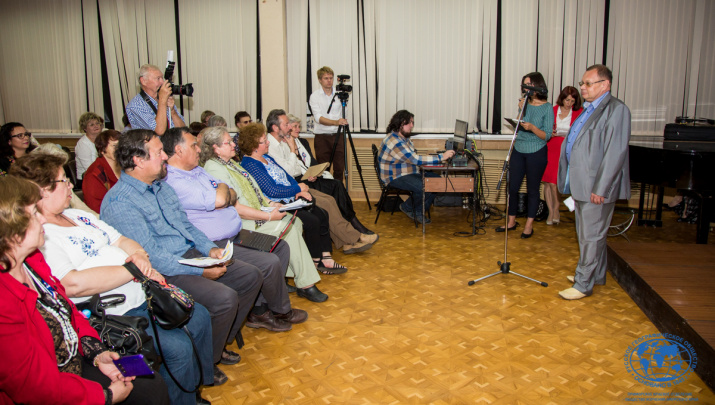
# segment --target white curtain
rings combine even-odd
[[[688,80],[697,82],[712,74],[712,63],[708,72],[702,71],[694,76],[688,76],[692,71],[687,64],[689,58],[712,49],[712,43],[693,49],[693,39],[698,36],[702,37],[703,25],[698,26],[702,32],[694,33],[698,0],[620,0],[611,2],[609,24],[607,64],[611,67],[614,75],[612,93],[628,105],[632,114],[632,130],[633,134],[662,135],[665,124],[673,122],[676,116],[683,115],[687,84]],[[712,101],[712,83],[707,97]],[[699,83],[695,88],[700,89]]]
[[[257,14],[257,5],[255,0],[223,0],[219,1],[179,0],[179,9],[183,83],[190,82],[194,84],[195,93],[193,98],[184,98],[186,108],[184,112],[187,126],[191,121],[200,121],[200,114],[205,110],[210,110],[225,118],[230,128],[234,127],[234,114],[242,109],[254,115],[257,110],[257,32],[256,28]],[[175,73],[175,83],[178,83],[178,72]]]
[[[31,0],[27,1],[4,1],[0,18],[3,33],[0,38],[0,96],[4,121],[17,121],[23,123],[29,130],[37,132],[66,132],[77,130],[79,117],[88,107],[87,95],[88,91],[83,40],[82,4],[76,0]],[[91,88],[93,101],[101,98],[101,85],[99,89]],[[84,16],[89,20],[93,16]],[[91,105],[96,109],[96,102]]]
[[[397,110],[407,109],[415,114],[416,132],[449,132],[453,130],[455,117],[468,120],[473,127],[479,112],[482,128],[488,127],[492,111],[489,101],[493,96],[494,61],[496,38],[496,0],[472,1],[468,0],[426,1],[393,0],[389,1],[364,0],[358,1],[303,0],[287,2],[289,95],[289,107],[294,113],[305,109],[306,88],[293,81],[305,82],[307,61],[307,30],[309,18],[312,74],[321,66],[330,66],[337,74],[350,74],[353,89],[348,106],[348,118],[353,130],[371,130],[384,131],[390,118]],[[317,89],[317,78],[313,78],[313,87]]]
[[[99,0],[99,11],[101,19],[110,96],[116,128],[122,128],[121,120],[126,103],[139,92],[138,74],[141,64],[151,63],[158,66],[162,71],[166,65],[168,50],[174,50],[174,61],[177,54],[176,36],[173,0],[129,0],[123,1]],[[178,74],[175,72],[175,81],[178,82]]]

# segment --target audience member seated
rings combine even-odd
[[[204,125],[208,126],[208,121],[212,116],[217,115],[212,111],[208,110],[204,110],[206,111],[203,111],[200,117],[201,121]]]
[[[190,131],[192,135],[197,136],[198,136],[201,131],[206,128],[207,128],[207,125],[203,123],[199,122],[192,122],[189,126]]]
[[[314,264],[320,261],[321,256],[319,252],[315,260],[311,260],[311,254],[302,235],[303,231],[302,221],[298,218],[294,218],[294,223],[283,235],[283,231],[290,222],[292,216],[278,210],[282,204],[272,202],[262,193],[249,174],[237,163],[231,160],[235,153],[233,142],[229,133],[224,128],[210,128],[205,131],[201,148],[201,161],[204,165],[205,171],[218,180],[226,183],[236,194],[237,201],[234,206],[240,216],[242,229],[255,231],[281,237],[290,245],[290,257],[288,277],[294,277],[298,295],[315,302],[322,302],[328,299],[327,295],[320,292],[314,284],[320,280]],[[260,208],[274,208],[269,212],[264,212]]]
[[[106,130],[99,134],[95,142],[96,148],[100,156],[88,168],[82,183],[83,196],[86,203],[93,211],[98,212],[104,197],[108,190],[118,181],[121,171],[115,157],[116,146],[121,135],[118,131],[112,130]]]
[[[124,127],[121,132],[122,133],[124,133],[132,129],[131,125],[127,116],[125,112],[122,117],[122,122]]]
[[[72,405],[79,404],[169,404],[169,399],[166,386],[161,377],[147,378],[123,377],[113,362],[119,355],[108,350],[100,340],[97,333],[69,299],[62,284],[52,274],[39,248],[44,244],[43,226],[45,219],[35,205],[42,198],[37,185],[15,176],[0,177],[0,305],[3,309],[0,319],[0,353],[4,366],[0,368],[0,403],[42,404],[51,403]]]
[[[0,127],[0,177],[9,171],[10,166],[14,163],[16,159],[23,156],[33,150],[35,147],[31,142],[31,135],[22,124],[15,122],[11,122],[5,124]]]
[[[242,165],[255,179],[266,196],[276,202],[291,202],[300,197],[312,200],[313,196],[305,184],[296,182],[287,172],[268,155],[268,142],[265,128],[261,123],[258,127],[251,124],[243,128],[239,141],[241,149],[245,155],[242,161]],[[340,210],[332,197],[322,194],[327,197],[321,200],[316,199],[316,206],[326,211],[328,215],[329,230],[332,241],[338,249],[342,248],[345,254],[357,253],[370,249],[377,240],[379,235],[370,235],[362,234],[353,228],[340,214]],[[331,267],[328,263],[325,267]]]
[[[425,211],[427,213],[434,199],[434,193],[425,193],[423,189],[422,178],[417,167],[424,165],[436,165],[454,156],[455,152],[451,150],[437,156],[424,156],[418,155],[413,143],[410,139],[414,125],[414,115],[406,110],[400,110],[393,115],[387,127],[387,135],[381,144],[378,154],[378,161],[381,179],[385,184],[389,184],[396,188],[412,191],[412,196],[400,205],[400,210],[411,219],[415,219],[421,223],[431,223],[430,219],[422,217],[422,210],[423,198]],[[426,176],[438,176],[432,172],[427,172]]]
[[[234,115],[235,124],[237,129],[237,133],[233,136],[233,140],[235,144],[236,155],[233,159],[240,162],[242,158],[242,154],[238,145],[238,138],[240,134],[241,128],[253,122],[249,113],[245,111],[239,111]]]
[[[223,127],[227,127],[227,123],[225,119],[221,116],[217,115],[214,115],[209,118],[207,125],[209,127],[219,127],[217,126]]]
[[[311,178],[303,178],[303,176],[310,166],[317,164],[317,162],[312,155],[310,146],[305,139],[300,138],[301,120],[295,116],[289,113],[288,117],[288,131],[286,135],[281,137],[282,141],[280,144],[285,151],[287,149],[291,155],[297,156],[297,167],[300,171],[300,175],[294,176],[296,180],[304,182],[311,188],[331,196],[335,199],[343,218],[349,221],[354,228],[362,233],[370,235],[375,233],[368,229],[358,219],[354,210],[352,200],[348,192],[342,182],[335,180],[329,172],[325,171],[319,176]],[[283,130],[279,128],[279,136]],[[269,155],[272,154],[269,147]],[[289,172],[291,171],[283,167]]]
[[[166,182],[173,188],[190,222],[218,245],[223,247],[229,241],[235,240],[242,227],[242,219],[240,213],[246,213],[243,206],[239,205],[236,192],[226,184],[215,179],[199,166],[200,149],[194,136],[189,133],[186,128],[175,128],[167,132],[162,139],[164,150],[168,157]],[[285,241],[279,240],[271,253],[250,249],[237,244],[233,247],[235,255],[241,257],[241,261],[247,265],[259,268],[268,268],[277,263],[278,267],[272,271],[280,272],[285,275],[290,261],[290,248]],[[205,130],[204,135],[212,131],[225,132],[224,127],[213,127]],[[263,294],[270,302],[272,292],[268,291]],[[313,267],[314,280],[320,278]]]
[[[64,168],[70,156],[58,145],[50,143],[45,143],[32,150],[31,154],[42,154],[56,156],[62,159]],[[88,207],[82,199],[71,189],[71,199],[69,203],[69,208],[78,209],[92,214],[98,217],[98,213]]]
[[[152,322],[149,315],[143,289],[123,266],[127,262],[132,262],[147,276],[162,283],[165,279],[152,268],[147,254],[138,243],[119,234],[115,229],[84,211],[68,208],[71,184],[66,177],[63,168],[63,159],[51,155],[31,154],[18,160],[10,174],[32,181],[39,186],[42,198],[37,204],[37,208],[46,219],[44,226],[46,243],[41,249],[54,277],[60,280],[68,295],[75,304],[89,300],[93,295],[122,294],[127,300],[118,306],[107,309],[107,313],[113,315],[141,316]],[[183,387],[189,389],[195,387],[200,378],[199,365],[195,362],[191,340],[181,329],[168,330],[157,328],[163,352],[163,363],[159,372],[167,384],[172,404],[196,404],[196,394],[183,392],[167,373],[166,366]],[[204,372],[204,380],[209,384],[213,383],[210,325],[210,316],[206,309],[198,303],[187,326],[196,344]],[[153,336],[153,328],[147,328],[146,332]]]
[[[309,208],[300,209],[295,211],[296,216],[302,221],[304,232],[303,236],[312,258],[319,271],[324,274],[328,275],[345,273],[348,269],[332,260],[332,244],[330,236],[328,213],[324,210],[314,205]],[[252,175],[241,166],[235,165],[226,167],[229,175],[220,171],[209,161],[207,165],[213,174],[230,184],[234,184],[244,191],[247,185],[244,181],[241,186],[238,175],[250,180],[250,184],[259,199],[261,206],[271,205],[277,203],[270,200],[262,190]],[[248,124],[243,129],[247,138],[240,142],[246,150],[253,150],[262,145],[257,142],[261,135],[265,135],[265,127],[260,123]],[[302,190],[294,195],[294,199],[301,198],[311,201],[312,197],[308,192]],[[217,163],[225,162],[229,155],[228,151],[222,152]],[[260,208],[252,201],[253,208]]]
[[[568,134],[573,123],[583,110],[581,107],[582,103],[581,97],[579,91],[574,87],[570,86],[566,86],[561,92],[554,107],[554,127],[551,138],[547,142],[548,157],[546,168],[543,175],[542,180],[545,184],[544,191],[544,195],[549,212],[546,225],[560,224],[560,215],[559,211],[560,199],[557,187],[557,179],[559,162],[561,154],[562,143]]]
[[[262,323],[254,322],[252,326],[263,326],[276,330],[290,330],[290,323],[304,322],[307,317],[305,311],[291,309],[288,298],[283,274],[276,270],[279,265],[261,269],[242,263],[235,254],[233,259],[220,265],[204,268],[190,266],[179,263],[180,259],[207,256],[218,259],[223,256],[223,249],[217,246],[200,231],[190,223],[172,187],[159,180],[166,176],[165,162],[167,158],[159,138],[154,132],[147,130],[132,130],[121,136],[115,155],[123,171],[118,182],[106,195],[101,206],[101,218],[124,235],[138,242],[149,253],[152,266],[164,276],[168,282],[182,288],[208,309],[212,316],[213,363],[234,364],[241,360],[237,353],[224,349],[225,345],[236,339],[239,347],[243,345],[239,330],[261,289],[266,297],[259,300],[260,305],[270,298],[271,308],[259,315]],[[218,367],[214,366],[214,380],[217,385],[225,382],[228,378]]]
[[[98,156],[94,143],[97,137],[102,130],[104,123],[104,119],[92,112],[86,112],[80,116],[79,123],[79,129],[86,134],[80,138],[75,147],[76,176],[80,185],[85,172]]]

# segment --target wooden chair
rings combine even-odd
[[[386,200],[390,196],[395,196],[399,198],[399,196],[404,195],[409,196],[412,203],[412,212],[415,214],[413,220],[414,218],[415,227],[418,227],[418,223],[416,217],[414,202],[411,191],[390,186],[390,185],[383,182],[380,176],[378,157],[378,149],[376,145],[372,144],[373,161],[375,170],[381,190],[381,195],[377,204],[377,215],[374,223],[376,224],[378,220]],[[397,206],[398,205],[394,205],[390,215],[393,215]]]

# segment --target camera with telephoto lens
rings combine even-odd
[[[164,79],[170,83],[171,87],[172,95],[184,95],[190,97],[192,97],[194,89],[192,83],[188,83],[183,85],[175,85],[172,81],[175,63],[172,61],[168,61],[167,66],[165,72]]]
[[[345,81],[350,80],[350,75],[338,75],[338,79],[339,83],[336,87],[337,95],[340,100],[346,100],[350,97],[348,93],[352,91],[352,86],[344,83]]]

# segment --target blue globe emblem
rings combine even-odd
[[[630,353],[626,360],[630,366],[630,370],[634,375],[648,381],[660,383],[667,382],[679,379],[685,375],[692,367],[694,351],[691,353],[692,348],[688,348],[676,340],[664,338],[646,340],[638,344]]]

